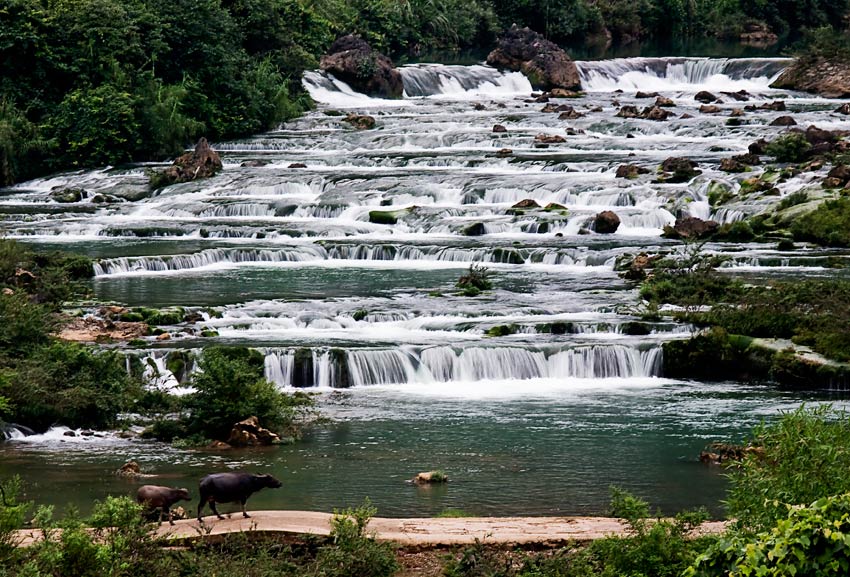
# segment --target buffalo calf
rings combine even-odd
[[[161,509],[160,514],[160,523],[167,513],[169,523],[173,525],[172,513],[169,507],[181,500],[191,500],[188,490],[184,488],[175,488],[153,485],[144,485],[139,488],[137,492],[137,501],[152,510],[157,508]]]
[[[212,511],[220,519],[225,518],[216,510],[216,503],[241,502],[243,517],[250,518],[245,509],[246,503],[251,494],[263,488],[280,488],[282,483],[270,475],[264,474],[234,473],[219,473],[205,476],[199,483],[200,499],[198,507],[198,521],[202,519],[202,511],[205,504],[209,503]]]

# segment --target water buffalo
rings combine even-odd
[[[263,488],[281,488],[281,482],[270,475],[266,474],[232,473],[219,473],[205,476],[199,483],[200,501],[198,507],[198,521],[202,519],[202,511],[205,504],[209,503],[212,511],[220,519],[225,518],[216,510],[216,503],[241,502],[243,516],[246,518],[250,517],[244,509],[249,496]]]
[[[139,488],[137,492],[137,501],[150,509],[161,508],[159,521],[161,522],[167,513],[169,523],[173,525],[172,513],[169,507],[181,500],[191,500],[188,490],[184,488],[175,488],[153,485],[144,485]]]

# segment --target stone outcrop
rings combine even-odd
[[[332,45],[328,55],[323,56],[320,62],[320,68],[347,84],[357,91],[367,95],[385,98],[401,98],[403,93],[403,83],[401,75],[388,57],[372,49],[366,41],[356,35],[349,35],[338,38]]]
[[[650,170],[634,164],[624,164],[617,168],[615,176],[619,178],[635,179],[642,174],[648,174]]]
[[[686,158],[678,157],[669,157],[662,162],[661,169],[664,173],[663,182],[678,183],[686,182],[702,172],[696,169],[697,163]]]
[[[348,123],[357,130],[366,130],[374,128],[376,124],[375,118],[369,115],[366,115],[350,113],[342,120]]]
[[[790,67],[783,72],[771,86],[773,88],[803,91],[820,95],[829,98],[850,98],[850,61],[832,60],[821,58],[805,58],[796,60]]]
[[[230,433],[227,444],[233,447],[239,447],[269,445],[280,443],[280,437],[276,434],[267,429],[260,427],[257,416],[252,416],[235,424]]]
[[[135,322],[113,321],[109,319],[101,319],[91,316],[77,317],[64,324],[61,331],[57,336],[63,340],[77,342],[104,342],[127,341],[141,338],[149,334],[149,326],[144,322]]]
[[[577,67],[564,50],[554,43],[528,28],[519,28],[514,25],[499,38],[498,45],[487,57],[487,63],[497,68],[523,72],[535,89],[549,90],[559,88],[570,90],[581,90],[581,84]]]
[[[696,217],[689,217],[678,218],[673,227],[665,226],[663,236],[667,238],[672,238],[695,239],[704,237],[714,233],[718,229],[719,225],[717,222],[709,220],[705,221]]]
[[[596,233],[603,234],[612,234],[617,230],[621,222],[617,214],[612,211],[602,211],[595,216],[593,221],[592,228]]]
[[[212,177],[222,169],[222,163],[219,155],[210,146],[206,138],[202,137],[196,145],[194,151],[183,154],[174,161],[173,165],[151,176],[151,185],[156,188],[199,179]]]
[[[430,471],[426,472],[419,472],[411,481],[416,484],[423,485],[446,483],[450,478],[440,471]]]

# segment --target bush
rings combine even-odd
[[[685,573],[686,577],[741,576],[747,575],[774,576],[811,575],[816,576],[844,576],[850,572],[850,493],[820,498],[807,506],[788,506],[787,517],[779,520],[769,531],[762,532],[752,538],[734,533],[720,540],[699,557]]]
[[[197,391],[187,398],[186,403],[189,413],[183,420],[188,434],[198,434],[215,439],[226,439],[234,423],[255,415],[262,426],[281,432],[288,427],[293,427],[299,417],[303,417],[313,404],[312,399],[305,395],[288,395],[278,391],[274,384],[264,379],[264,357],[257,351],[241,347],[212,347],[206,349],[199,363],[200,372],[194,374],[191,384]]]
[[[363,505],[356,508],[336,511],[331,521],[331,532],[332,544],[320,548],[316,558],[314,574],[321,577],[391,577],[399,568],[393,545],[383,542],[379,542],[366,533],[366,527],[370,519],[377,512],[368,499]]]
[[[462,289],[465,296],[475,296],[484,290],[488,290],[492,289],[492,283],[489,279],[489,270],[485,267],[474,263],[469,266],[467,274],[461,276],[457,282],[456,287]]]
[[[746,453],[743,459],[730,469],[729,476],[731,483],[726,504],[728,512],[741,530],[750,533],[770,530],[778,521],[786,517],[787,507],[807,504],[826,496],[841,494],[850,491],[850,478],[846,475],[850,462],[850,416],[827,405],[811,408],[803,406],[792,412],[783,414],[777,422],[756,427],[750,444],[761,447],[762,451]]]
[[[850,198],[839,198],[839,199],[825,201],[817,209],[798,218],[792,223],[791,230],[795,241],[806,241],[826,246],[839,247],[850,247]]]
[[[803,133],[797,132],[791,132],[777,138],[769,143],[766,148],[766,153],[771,156],[775,157],[776,161],[782,163],[797,163],[803,161],[811,146]]]

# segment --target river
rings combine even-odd
[[[719,515],[725,482],[720,471],[699,464],[698,453],[711,440],[741,440],[754,424],[808,400],[843,399],[841,391],[785,392],[746,383],[707,383],[666,379],[661,372],[661,343],[688,336],[693,328],[668,321],[650,324],[650,335],[632,336],[623,328],[636,319],[637,290],[614,271],[616,259],[642,252],[681,250],[680,243],[660,238],[661,229],[681,214],[732,222],[763,209],[763,201],[740,200],[712,209],[707,194],[712,181],[737,191],[744,177],[719,171],[720,159],[746,152],[749,142],[785,131],[768,123],[790,113],[803,125],[849,129],[848,119],[832,113],[837,101],[773,90],[767,85],[788,63],[786,59],[633,58],[579,63],[585,94],[565,101],[582,115],[565,121],[529,99],[531,88],[524,76],[480,66],[412,65],[401,68],[407,97],[396,102],[369,98],[320,73],[307,73],[303,81],[319,107],[275,131],[240,141],[214,143],[226,166],[217,177],[146,193],[146,166],[115,167],[56,175],[18,185],[0,195],[1,233],[37,247],[81,251],[98,259],[93,287],[97,299],[135,306],[184,306],[202,312],[200,326],[219,335],[202,338],[187,327],[171,327],[174,338],[131,351],[150,364],[151,386],[182,391],[165,365],[174,350],[196,351],[211,344],[245,344],[265,353],[267,377],[285,390],[298,386],[317,393],[320,409],[332,422],[309,429],[303,441],[291,446],[228,452],[186,450],[113,436],[65,438],[61,429],[0,445],[0,475],[21,474],[29,496],[39,502],[90,507],[92,499],[132,491],[138,482],[119,479],[111,473],[130,457],[158,476],[157,482],[193,487],[206,472],[236,468],[277,473],[285,487],[253,497],[252,507],[330,511],[371,498],[383,516],[432,515],[451,507],[482,515],[603,513],[611,484],[630,489],[666,511],[704,505]],[[727,274],[798,276],[838,274],[824,265],[847,260],[846,252],[807,247],[785,252],[770,244],[705,245],[728,256]],[[672,155],[697,161],[702,174],[690,183],[670,184],[615,178],[618,165],[633,162],[652,169]],[[655,91],[675,100],[674,117],[665,122],[614,117],[619,105],[652,103],[635,97],[636,90]],[[456,295],[455,281],[473,262],[488,266],[495,289],[473,298]],[[694,94],[701,90],[751,93],[746,104],[725,97],[719,114],[700,114]],[[585,232],[591,217],[604,209],[616,212],[622,224],[612,236]],[[425,490],[405,482],[421,470],[444,469],[452,482]],[[745,113],[740,126],[726,125],[732,109],[784,100],[790,112],[758,110]],[[56,187],[83,187],[90,195],[78,203],[57,205],[48,195]],[[819,173],[804,173],[779,184],[780,199],[810,184]],[[376,128],[359,132],[341,120],[350,111],[375,116]],[[523,199],[565,207],[511,213],[511,206]],[[369,222],[372,211],[393,211],[394,225]],[[562,135],[566,142],[542,146],[533,139],[540,133]],[[509,325],[513,334],[488,336],[488,328]],[[93,203],[96,194],[117,198],[121,202]]]

